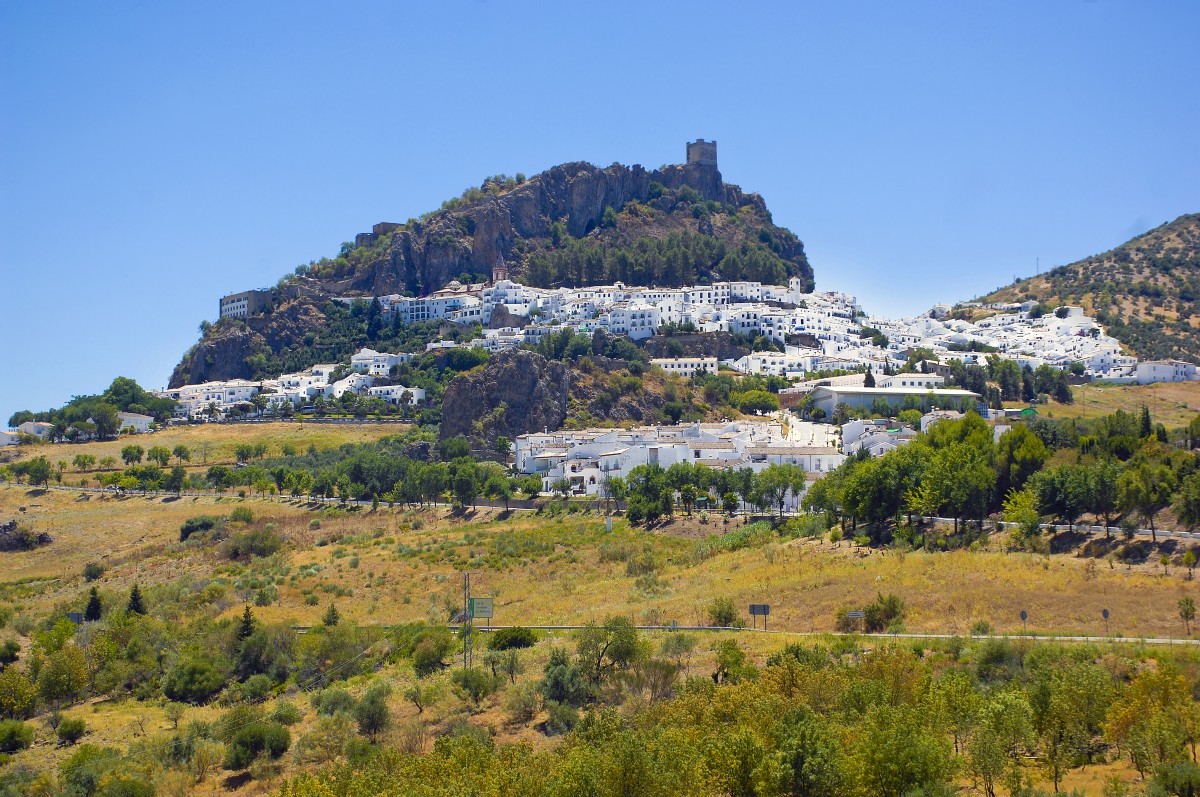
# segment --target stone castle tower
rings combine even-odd
[[[690,165],[694,164],[713,168],[717,168],[717,141],[707,142],[702,138],[686,144],[687,158],[686,164]]]

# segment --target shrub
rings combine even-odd
[[[346,690],[339,688],[331,688],[323,691],[313,700],[318,715],[331,716],[340,712],[352,712],[356,704],[355,699]]]
[[[83,719],[73,718],[64,718],[57,727],[56,732],[57,737],[60,743],[66,745],[73,745],[86,734],[86,724]]]
[[[547,707],[548,718],[545,724],[545,733],[552,736],[568,733],[578,724],[579,718],[578,710],[571,705],[567,704],[548,702]]]
[[[251,557],[265,557],[276,553],[282,546],[282,539],[275,531],[266,529],[250,530],[233,535],[225,545],[225,552],[232,559],[239,559]]]
[[[526,724],[532,721],[537,713],[540,700],[540,695],[536,684],[526,682],[512,688],[507,695],[505,702],[505,709],[511,722],[515,724]]]
[[[231,522],[238,522],[248,524],[252,523],[254,519],[253,511],[248,507],[240,506],[233,509],[230,515]]]
[[[992,625],[985,619],[980,619],[971,626],[970,633],[973,636],[988,636],[992,633],[993,629]]]
[[[726,596],[715,598],[708,610],[710,625],[724,627],[741,627],[745,625],[745,621],[741,617],[732,599]]]
[[[279,723],[269,722],[257,722],[238,730],[232,737],[227,748],[224,769],[233,770],[247,769],[262,753],[272,760],[280,758],[290,747],[290,734],[286,728]]]
[[[374,740],[379,733],[390,727],[392,720],[391,713],[387,703],[387,699],[391,692],[391,688],[386,682],[377,682],[368,689],[353,711],[354,717],[358,725],[360,733],[369,736]]]
[[[33,738],[33,729],[20,720],[2,720],[0,724],[0,752],[11,753],[29,747]]]
[[[272,684],[271,678],[263,674],[256,674],[247,679],[241,686],[240,691],[241,699],[252,702],[258,702],[264,699],[270,692]]]
[[[209,531],[215,527],[220,519],[205,515],[201,515],[186,519],[180,528],[180,541],[184,542],[194,533]]]
[[[416,639],[412,651],[414,669],[418,676],[424,676],[441,669],[444,665],[444,661],[454,647],[454,641],[449,629],[441,628],[428,628],[421,632]]]
[[[497,688],[497,679],[485,670],[475,667],[456,669],[451,677],[452,683],[456,686],[477,706],[486,697],[492,694]]]
[[[102,576],[105,571],[103,566],[97,563],[87,563],[83,570],[83,576],[86,582],[92,582],[97,580]]]
[[[163,683],[163,692],[168,699],[185,703],[198,704],[206,702],[221,690],[225,684],[226,678],[223,668],[218,666],[209,656],[199,655],[183,659],[168,671]]]
[[[280,700],[275,706],[270,716],[271,720],[285,726],[291,726],[296,724],[303,718],[303,714],[298,706],[291,702],[286,700]]]
[[[500,629],[491,634],[488,641],[488,649],[497,651],[528,648],[534,646],[538,640],[538,633],[532,629],[517,626]]]

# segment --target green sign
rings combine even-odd
[[[493,616],[494,604],[494,599],[490,597],[473,598],[468,599],[468,613],[472,619],[491,619]]]

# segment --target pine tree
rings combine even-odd
[[[254,632],[256,625],[255,619],[248,604],[244,609],[243,615],[237,631],[237,637],[239,641],[243,641],[250,637]]]
[[[98,594],[97,588],[93,586],[90,591],[88,601],[84,613],[84,620],[90,622],[99,621],[101,618],[102,606]]]
[[[135,583],[131,591],[129,601],[127,608],[127,614],[134,615],[132,614],[143,615],[146,613],[145,607],[142,595],[140,591],[139,585]]]
[[[1150,412],[1147,406],[1143,405],[1141,412],[1140,425],[1140,438],[1145,439],[1150,438],[1153,434],[1153,426]]]
[[[864,383],[864,387],[869,388],[874,388],[876,385],[875,379],[872,371],[869,366],[865,374]]]
[[[340,615],[335,605],[331,603],[329,606],[322,619],[323,626],[332,627],[337,625],[340,620]]]

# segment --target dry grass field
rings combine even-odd
[[[838,607],[866,604],[879,592],[895,592],[907,605],[908,631],[968,635],[972,623],[985,619],[1000,633],[1020,634],[1020,609],[1029,611],[1031,632],[1102,635],[1101,608],[1111,609],[1113,634],[1129,639],[1098,644],[1125,647],[1139,637],[1180,635],[1176,604],[1181,595],[1197,595],[1196,584],[1178,564],[1163,573],[1156,551],[1141,551],[1142,564],[1126,564],[1075,543],[1052,555],[1006,553],[999,538],[981,550],[940,553],[875,551],[810,539],[790,540],[704,557],[697,550],[704,537],[735,528],[720,519],[683,518],[650,532],[618,521],[610,535],[597,515],[542,516],[484,508],[453,516],[448,509],[335,511],[284,499],[113,497],[0,485],[0,520],[15,517],[55,537],[49,546],[0,559],[0,596],[21,614],[41,614],[76,600],[85,590],[82,565],[95,560],[107,568],[98,585],[106,603],[123,601],[134,581],[151,586],[188,578],[221,578],[229,589],[203,612],[210,617],[234,617],[256,598],[258,584],[274,582],[278,597],[253,609],[260,621],[314,625],[332,602],[344,617],[371,626],[425,619],[441,622],[462,602],[461,570],[473,571],[473,594],[496,597],[496,624],[578,624],[620,613],[642,624],[707,622],[707,607],[715,597],[729,596],[740,608],[751,602],[771,603],[770,633],[738,632],[737,639],[758,664],[799,632],[831,632]],[[382,671],[395,687],[389,703],[398,721],[383,739],[387,745],[428,749],[437,733],[461,721],[492,729],[500,741],[523,740],[536,747],[558,744],[531,724],[511,726],[498,697],[475,707],[448,696],[420,717],[426,730],[419,734],[416,709],[402,694],[415,677],[406,662]],[[232,562],[214,545],[179,544],[179,525],[196,514],[228,514],[236,505],[251,508],[258,524],[272,522],[289,544],[279,555],[247,562]],[[65,712],[86,719],[89,743],[124,747],[169,731],[172,725],[160,705],[129,700],[92,701]],[[14,760],[42,767],[56,764],[71,752],[56,745],[43,717],[33,721],[38,741]],[[181,794],[267,794],[277,781],[222,781],[222,772],[197,785],[187,783]],[[1065,785],[1095,792],[1114,771],[1128,777],[1124,763],[1073,770]],[[732,631],[702,635],[690,672],[706,676],[713,668],[713,645]],[[305,716],[291,731],[299,739],[316,719],[304,693],[290,696]],[[528,654],[523,680],[538,677],[549,651],[542,644]],[[632,575],[628,560],[649,552],[656,565],[652,575]],[[214,719],[223,709],[214,705],[187,708],[182,721]],[[363,690],[365,680],[348,684],[351,693]],[[1163,547],[1177,562],[1184,551]]]
[[[1200,382],[1162,383],[1141,386],[1135,385],[1088,384],[1073,388],[1075,402],[1069,405],[1053,403],[1044,408],[1039,408],[1039,413],[1050,418],[1076,418],[1088,420],[1110,414],[1119,409],[1129,412],[1139,412],[1142,406],[1148,407],[1155,422],[1162,422],[1169,430],[1183,427],[1200,413]]]
[[[266,422],[259,423],[203,424],[172,427],[154,433],[124,436],[116,440],[75,444],[58,444],[46,443],[19,447],[5,452],[6,456],[21,459],[44,456],[53,464],[61,461],[67,463],[64,475],[65,482],[75,484],[81,476],[105,470],[98,466],[88,471],[78,471],[71,464],[75,456],[82,454],[95,456],[97,461],[113,456],[119,469],[124,466],[120,458],[121,448],[134,443],[148,450],[151,446],[162,446],[172,450],[180,444],[190,449],[191,460],[186,465],[190,471],[199,471],[210,465],[234,465],[236,446],[263,444],[267,449],[266,456],[280,456],[286,444],[303,454],[311,445],[320,451],[349,443],[362,443],[401,433],[411,427],[398,423],[324,423]]]

